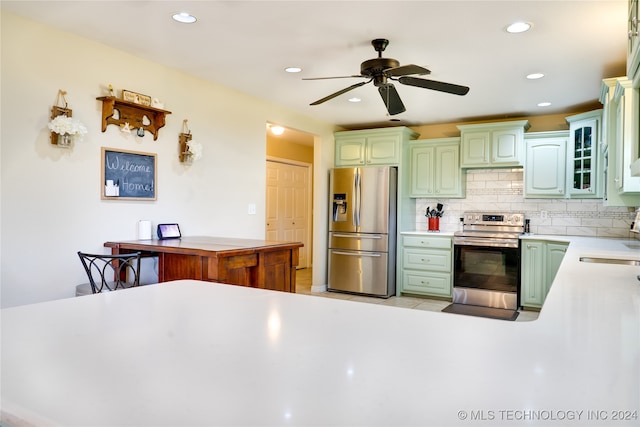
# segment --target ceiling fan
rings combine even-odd
[[[332,77],[306,78],[302,80],[315,80],[345,78],[367,78],[368,80],[350,86],[316,101],[309,105],[318,105],[363,85],[373,81],[381,96],[390,115],[395,115],[407,111],[394,86],[389,80],[397,81],[402,84],[459,95],[467,95],[469,87],[415,77],[411,75],[429,75],[431,70],[412,64],[401,66],[397,60],[390,58],[383,58],[382,53],[390,42],[386,39],[375,39],[371,42],[379,57],[361,62],[361,74],[356,75]]]

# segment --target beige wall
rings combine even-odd
[[[106,252],[103,243],[110,240],[135,239],[137,221],[144,219],[154,223],[179,222],[185,235],[213,235],[264,239],[266,164],[265,126],[269,121],[316,135],[313,153],[315,192],[314,245],[326,248],[326,172],[333,162],[333,126],[163,66],[2,11],[1,22],[1,82],[0,199],[1,205],[0,286],[1,306],[5,307],[73,296],[76,284],[87,282],[76,251]],[[106,201],[100,199],[100,147],[109,147],[157,154],[157,201]],[[123,88],[159,98],[171,113],[155,142],[151,135],[126,137],[113,125],[101,132],[101,103],[95,98],[104,95],[107,84],[112,84],[118,93]],[[59,88],[65,90],[72,114],[88,128],[88,134],[69,150],[50,146],[47,122]],[[204,146],[204,157],[189,167],[178,162],[178,137],[186,118],[194,139]],[[324,283],[325,249],[314,252],[314,283]],[[257,215],[247,215],[248,204],[257,204]]]
[[[503,118],[496,118],[488,120],[469,122],[464,122],[415,126],[410,127],[420,134],[420,139],[452,137],[456,137],[460,136],[460,130],[455,126],[466,124],[475,123],[494,122],[520,120],[528,120],[531,126],[527,132],[556,131],[570,129],[565,118],[571,115],[602,108],[601,104],[596,102],[580,107],[576,107],[573,111],[559,114],[554,114],[534,116],[526,116]]]

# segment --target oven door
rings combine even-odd
[[[454,244],[454,288],[459,287],[477,289],[490,291],[516,293],[519,291],[520,275],[520,251],[518,247],[507,247],[493,246],[489,243],[485,245],[479,244],[468,245],[464,244]]]

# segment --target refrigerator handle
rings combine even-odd
[[[350,256],[365,257],[380,257],[381,255],[380,253],[360,252],[347,252],[335,251],[336,250],[332,251],[333,254]]]
[[[353,199],[354,203],[353,214],[353,221],[355,226],[360,228],[360,220],[361,198],[361,181],[360,170],[356,168],[356,172],[354,176],[354,195]]]
[[[343,234],[335,233],[335,232],[331,235],[334,237],[342,238],[359,239],[382,239],[383,235],[379,234],[374,235],[352,234]]]

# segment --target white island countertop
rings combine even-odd
[[[581,263],[578,259],[584,255],[640,258],[638,241],[561,237],[571,243],[537,321],[512,322],[238,287],[193,281],[177,281],[100,295],[93,295],[2,310],[2,398],[3,426],[23,422],[35,425],[89,426],[338,425],[393,426],[640,426],[640,283],[638,266]]]

